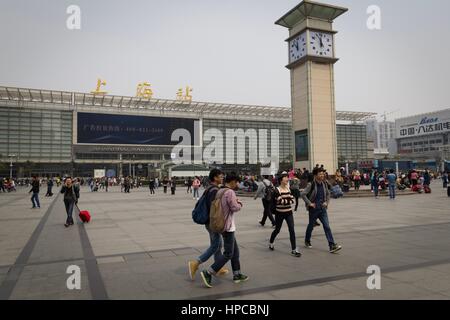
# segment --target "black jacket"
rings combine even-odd
[[[64,194],[64,200],[73,201],[77,202],[80,196],[79,189],[80,188],[76,185],[72,185],[72,186],[73,187],[69,188],[64,185],[61,189],[60,193]]]
[[[34,181],[33,180],[31,184],[32,188],[30,191],[31,192],[35,193],[39,193],[40,189],[40,185],[38,180]]]

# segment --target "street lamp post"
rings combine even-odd
[[[13,154],[11,154],[7,156],[10,158],[10,181],[12,178],[12,174],[13,162],[13,158],[17,156]]]

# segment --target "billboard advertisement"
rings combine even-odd
[[[105,177],[105,169],[94,169],[94,178],[101,178]]]
[[[296,131],[295,134],[295,144],[296,160],[297,162],[302,161],[308,161],[309,159],[308,135],[308,134],[307,130],[302,130],[300,131]]]
[[[415,137],[432,134],[439,134],[446,133],[450,132],[450,108],[442,111],[405,118],[399,119],[395,121],[396,129],[396,138],[399,139],[404,138]]]
[[[79,112],[77,115],[77,143],[96,144],[138,145],[163,145],[177,145],[179,141],[171,141],[172,132],[178,129],[186,129],[190,134],[194,138],[194,124],[196,119],[158,117],[127,115],[88,113]]]

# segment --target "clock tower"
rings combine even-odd
[[[337,32],[332,29],[333,20],[345,13],[348,9],[308,0],[304,0],[275,23],[289,29],[288,45],[289,63],[286,67],[290,70],[291,84],[292,125],[294,139],[294,168],[302,168],[313,169],[316,164],[323,164],[329,173],[333,174],[338,166],[337,149],[335,99],[334,92],[334,65],[338,60],[335,54],[335,46],[334,37]]]

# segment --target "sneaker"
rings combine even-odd
[[[259,221],[259,223],[263,228],[265,224],[263,223],[261,222],[263,221]]]
[[[63,225],[67,228],[70,226],[68,225],[70,224],[66,223]]]
[[[312,247],[312,245],[310,241],[305,241],[305,247],[309,249],[313,248]]]
[[[314,227],[317,227],[322,225],[316,221],[314,224]]]
[[[330,249],[329,252],[331,253],[335,253],[342,249],[342,247],[340,245],[334,244],[331,247],[330,245]]]
[[[203,281],[206,287],[211,288],[212,288],[211,281],[212,283],[212,275],[207,271],[205,270],[200,273]]]
[[[188,267],[189,273],[191,280],[193,280],[195,279],[195,275],[197,271],[200,264],[197,260],[193,260],[188,262]]]
[[[274,251],[274,244],[269,244],[269,249],[272,251]]]
[[[217,273],[218,276],[223,276],[229,273],[229,270],[228,269],[223,267],[223,268],[220,269]]]
[[[247,281],[249,278],[248,276],[241,274],[237,275],[234,275],[233,278],[233,282],[235,283],[239,283]]]
[[[291,251],[291,255],[295,257],[301,257],[302,254],[296,250],[292,250],[294,251]]]

